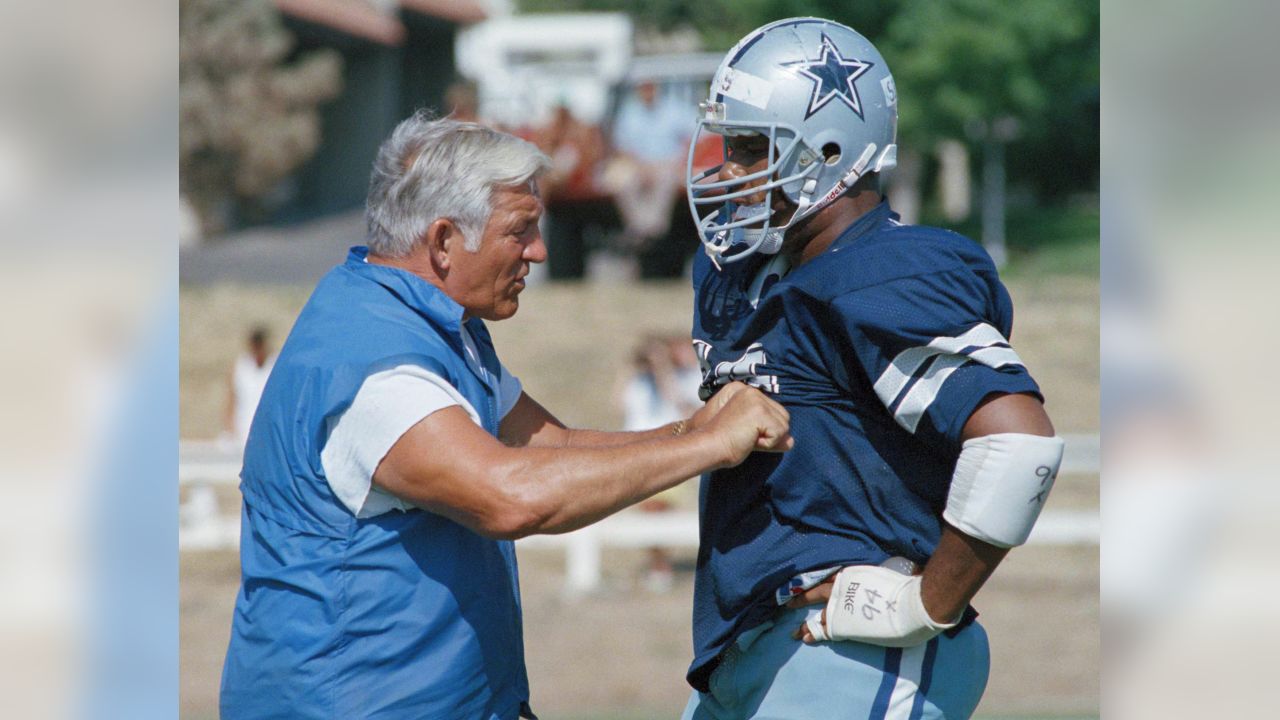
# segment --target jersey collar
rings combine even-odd
[[[868,234],[888,221],[896,221],[899,216],[891,208],[887,198],[882,198],[879,204],[861,216],[842,233],[832,245],[832,249],[843,247],[855,242],[860,238]]]
[[[465,309],[441,290],[423,279],[403,269],[367,262],[368,250],[367,246],[353,246],[350,250],[344,267],[357,275],[373,281],[386,288],[401,301],[433,324],[454,334],[460,334]]]

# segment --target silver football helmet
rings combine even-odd
[[[686,173],[688,200],[706,252],[717,264],[734,262],[757,252],[768,254],[778,253],[786,230],[824,207],[848,190],[864,173],[883,171],[896,165],[896,88],[884,58],[866,38],[844,25],[819,18],[793,18],[768,24],[747,35],[727,54],[714,76],[707,101],[700,104],[700,116],[688,158]],[[767,168],[735,179],[717,180],[722,164],[697,173],[694,166],[695,149],[704,131],[726,136],[759,135],[769,137]],[[791,218],[779,226],[771,223],[775,190],[797,206]],[[764,192],[764,204],[745,205],[733,201]]]

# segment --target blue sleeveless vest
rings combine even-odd
[[[364,262],[367,250],[360,246],[320,281],[281,350],[250,429],[241,477],[244,500],[241,545],[242,579],[222,681],[222,718],[445,718],[503,720],[515,718],[528,697],[514,544],[487,539],[439,515],[416,509],[359,520],[332,494],[319,459],[330,421],[347,409],[367,375],[402,364],[420,364],[448,380],[477,410],[485,429],[496,436],[499,423],[496,392],[466,363],[460,331],[463,309],[438,289],[408,272]],[[466,323],[485,368],[497,379],[500,367],[484,323],[474,318]]]

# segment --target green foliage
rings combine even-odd
[[[336,96],[341,90],[341,58],[335,51],[318,51],[289,62],[293,41],[270,0],[180,0],[179,100],[180,122],[180,191],[194,205],[206,232],[219,230],[219,209],[232,197],[251,199],[260,197],[312,156],[320,141],[319,104]]]
[[[901,97],[900,130],[918,143],[930,138],[963,137],[971,124],[1008,116],[1018,118],[1024,126],[1043,123],[1059,98],[1098,83],[1098,5],[1090,2],[1050,0],[1024,0],[1015,4],[1000,0],[906,0],[890,22],[886,38],[880,44],[883,54],[890,60]]]

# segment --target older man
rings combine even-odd
[[[521,390],[520,382],[499,362],[483,322],[514,316],[530,265],[547,257],[537,223],[542,210],[533,180],[548,166],[545,157],[525,141],[474,124],[417,115],[401,124],[378,152],[368,200],[368,240],[320,282],[281,351],[250,432],[243,473],[242,581],[223,678],[221,705],[223,718],[467,718],[503,720],[532,715],[524,663],[514,537],[579,528],[707,469],[737,464],[754,450],[781,451],[791,446],[785,410],[755,390],[740,385],[687,419],[644,434],[569,430]]]

